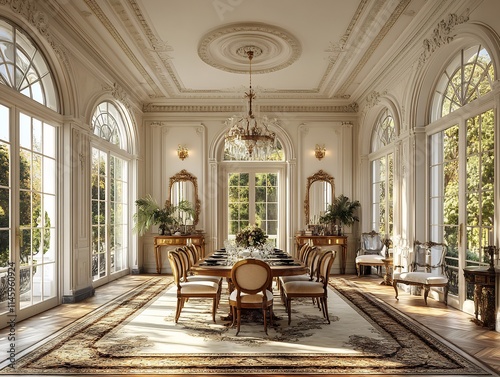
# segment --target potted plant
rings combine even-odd
[[[335,226],[337,225],[337,220],[340,224],[337,230],[339,236],[342,234],[342,228],[345,224],[349,226],[360,219],[355,215],[356,208],[360,207],[360,202],[356,200],[352,201],[345,195],[341,194],[341,195],[335,198],[332,204],[327,205],[327,210],[320,220],[323,223],[329,223]]]
[[[175,214],[177,208],[167,203],[162,209],[152,196],[148,194],[146,197],[136,200],[137,211],[134,215],[135,224],[134,229],[140,235],[142,235],[148,231],[152,225],[159,225],[159,234],[165,234],[168,225],[177,224],[178,222],[174,214]]]

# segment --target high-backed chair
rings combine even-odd
[[[443,243],[427,242],[422,243],[418,241],[415,241],[410,264],[409,271],[403,272],[394,272],[393,279],[393,285],[396,294],[395,298],[398,299],[398,284],[404,284],[423,287],[424,291],[424,300],[427,305],[427,299],[430,289],[438,287],[443,288],[444,299],[444,303],[447,304],[448,288],[449,279],[447,275],[446,256],[448,249],[447,245]]]
[[[214,324],[216,321],[215,316],[220,294],[220,285],[212,281],[182,281],[183,269],[183,263],[181,257],[177,251],[172,250],[168,252],[169,263],[170,263],[175,283],[177,287],[177,304],[175,318],[175,323],[177,323],[185,303],[189,298],[198,298],[202,299],[211,298],[213,302],[212,307],[212,317]]]
[[[314,281],[303,280],[290,281],[282,285],[282,293],[285,300],[285,304],[288,315],[288,324],[291,324],[291,302],[293,298],[304,297],[310,297],[319,300],[321,310],[328,323],[330,323],[327,303],[328,293],[328,282],[331,268],[336,256],[336,251],[329,250],[322,253]]]
[[[272,325],[273,305],[273,294],[270,290],[272,283],[272,273],[269,265],[262,260],[252,259],[244,259],[235,263],[231,271],[231,280],[234,286],[234,290],[230,293],[229,303],[232,310],[233,322],[233,327],[236,320],[237,326],[236,336],[240,332],[241,314],[241,309],[262,309],[265,333],[267,334],[267,325],[266,312],[269,312],[270,321]]]
[[[388,251],[378,232],[372,231],[370,233],[361,233],[361,246],[357,253],[355,261],[358,278],[362,273],[363,267],[368,266],[377,268],[378,273],[384,265],[383,261],[388,255]]]
[[[185,247],[180,247],[175,250],[179,255],[181,259],[182,269],[181,277],[181,281],[186,282],[204,281],[208,281],[216,283],[221,287],[220,292],[222,289],[222,278],[220,277],[204,275],[195,275],[191,273],[191,268],[196,261],[196,257],[191,248],[184,246]]]

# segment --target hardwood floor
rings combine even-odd
[[[471,321],[471,316],[429,298],[427,307],[422,297],[410,295],[401,291],[398,301],[394,299],[394,291],[392,287],[379,285],[381,278],[374,275],[370,275],[359,278],[353,275],[341,275],[355,282],[364,289],[418,321],[421,325],[432,330],[446,340],[484,363],[500,375],[500,333],[482,328]],[[64,304],[16,324],[16,351],[19,356],[59,330],[81,317],[144,281],[149,275],[129,275],[96,289],[96,295],[82,302],[74,304]],[[9,344],[7,338],[9,329],[0,330],[0,344]],[[1,368],[4,364],[5,352],[0,363]]]

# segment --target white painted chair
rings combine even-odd
[[[413,254],[411,252],[411,260],[409,270],[403,272],[395,270],[393,277],[393,285],[396,294],[395,298],[398,299],[398,284],[403,284],[422,287],[424,290],[424,300],[426,305],[428,295],[431,288],[443,288],[444,303],[447,304],[448,288],[449,279],[447,275],[447,268],[445,259],[448,249],[447,245],[443,243],[427,242],[423,243],[415,241]],[[438,261],[434,265],[433,261]]]
[[[363,266],[370,266],[377,267],[378,273],[384,265],[383,261],[388,255],[388,251],[378,232],[372,231],[370,233],[361,233],[361,246],[357,253],[355,261],[358,278],[362,275]]]

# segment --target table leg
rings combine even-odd
[[[159,246],[155,246],[155,256],[157,273],[160,274],[162,269],[161,255],[161,251]]]

